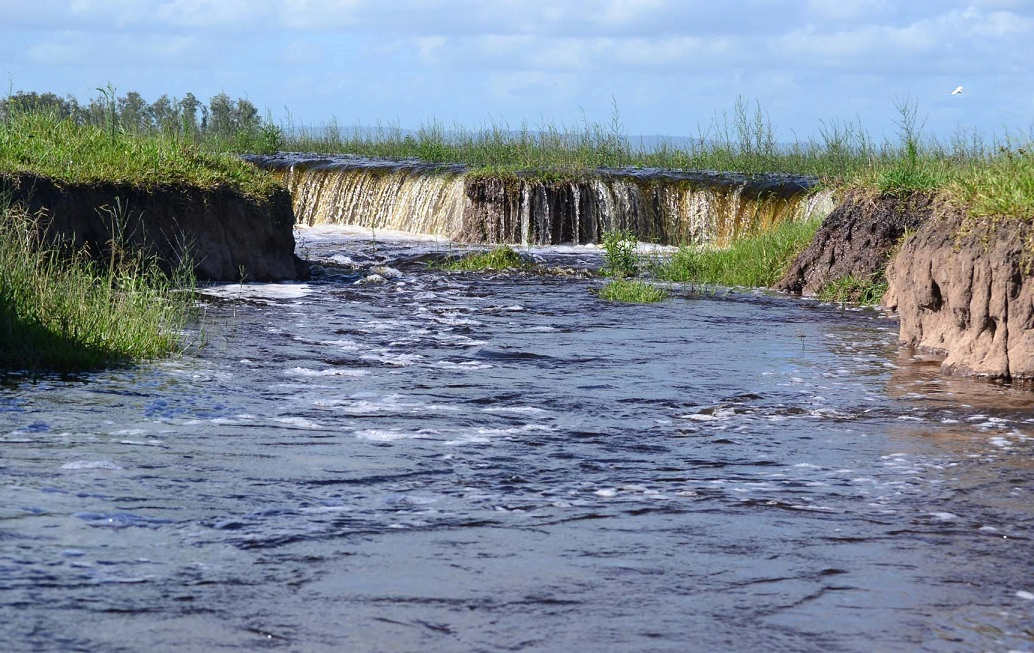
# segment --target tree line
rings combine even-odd
[[[118,96],[111,84],[107,88],[97,88],[99,94],[84,104],[70,94],[62,97],[52,93],[22,92],[11,93],[0,102],[0,120],[4,120],[15,112],[48,112],[63,120],[68,119],[80,124],[90,124],[134,134],[165,134],[191,138],[203,138],[238,139],[243,136],[269,135],[274,131],[279,133],[279,127],[272,124],[265,124],[254,104],[245,98],[233,99],[224,92],[210,98],[207,105],[190,92],[178,99],[165,94],[149,104],[139,93],[132,91]]]

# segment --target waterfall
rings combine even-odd
[[[291,191],[298,225],[347,224],[443,236],[460,242],[528,244],[597,243],[608,230],[630,229],[640,241],[669,245],[708,244],[723,246],[740,237],[765,231],[784,221],[824,215],[833,208],[829,193],[814,193],[815,179],[795,176],[644,170],[601,170],[562,180],[542,179],[532,175],[471,173],[461,166],[435,166],[414,162],[390,162],[339,157],[315,158],[295,154],[272,157],[249,157],[250,161],[278,173]]]

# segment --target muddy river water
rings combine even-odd
[[[588,291],[601,281],[574,275],[448,273],[427,269],[420,256],[449,246],[431,241],[378,239],[324,227],[301,232],[305,254],[323,262],[326,273],[305,284],[223,286],[207,292],[196,352],[170,361],[73,377],[8,378],[0,389],[0,650],[16,651],[1033,651],[1034,635],[1034,392],[939,376],[936,366],[897,350],[895,322],[879,313],[751,292],[679,287],[667,302],[646,306],[606,303]],[[587,248],[532,250],[545,264],[573,268],[599,266],[599,253]]]

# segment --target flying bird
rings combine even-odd
[[[963,87],[961,86],[957,86],[951,93],[951,95],[955,95],[962,94],[963,92]]]

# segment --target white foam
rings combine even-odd
[[[679,416],[683,419],[687,419],[697,421],[717,421],[720,417],[710,414],[695,413],[697,414],[691,414]]]
[[[528,406],[515,406],[513,407],[496,407],[483,409],[483,412],[492,413],[506,413],[532,415],[548,415],[549,412],[540,408]]]
[[[361,279],[355,282],[355,285],[378,284],[386,283],[387,279],[380,275],[375,273]]]
[[[360,377],[368,375],[368,371],[343,368],[331,368],[319,370],[301,367],[294,367],[284,371],[286,375],[312,377]]]
[[[449,361],[440,361],[433,364],[432,367],[444,370],[483,370],[493,368],[492,364],[483,363],[472,361],[468,361],[457,363]]]
[[[357,438],[367,440],[384,442],[388,442],[409,439],[427,439],[434,436],[434,432],[424,429],[413,431],[394,429],[365,429],[354,432],[354,434]]]
[[[97,469],[114,470],[124,469],[115,463],[107,460],[90,461],[86,460],[78,460],[63,464],[60,468],[66,470],[93,470]]]
[[[300,299],[313,293],[314,289],[308,284],[304,283],[249,283],[239,284],[219,284],[200,288],[198,292],[202,295],[225,299],[273,300]]]
[[[411,366],[416,362],[422,360],[424,356],[417,354],[378,352],[380,353],[365,355],[361,357],[365,360],[370,360],[383,363],[394,366],[403,367]]]
[[[280,418],[275,418],[273,421],[283,424],[300,428],[307,429],[318,430],[324,428],[322,425],[307,419],[300,417],[282,417]]]
[[[385,279],[395,279],[403,276],[402,272],[394,268],[387,266],[375,266],[369,269],[373,273],[380,276]]]
[[[1016,592],[1016,597],[1021,599],[1030,601],[1034,601],[1034,593],[1027,591],[1021,590]]]

